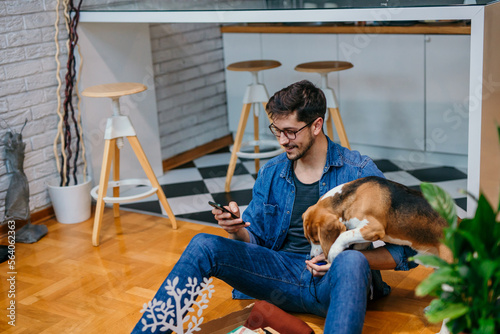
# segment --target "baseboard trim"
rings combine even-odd
[[[52,206],[51,206],[49,207],[33,213],[31,215],[31,221],[34,223],[40,222],[53,217],[56,215]]]
[[[208,143],[195,148],[180,154],[167,159],[163,160],[162,164],[163,168],[163,171],[167,171],[171,169],[175,168],[189,162],[208,154],[233,144],[233,139],[231,134],[225,136]]]

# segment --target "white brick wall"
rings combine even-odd
[[[57,87],[54,37],[55,31],[54,27],[56,0],[1,0],[0,5],[0,117],[8,122],[11,128],[19,132],[26,118],[29,122],[23,132],[23,139],[26,144],[24,169],[29,182],[30,192],[30,211],[35,212],[51,205],[46,184],[59,179],[52,146],[56,133],[58,118],[56,112],[57,104],[56,91]],[[150,28],[161,139],[162,160],[229,134],[227,120],[222,45],[222,40],[218,25],[206,24],[154,24]],[[0,120],[0,223],[4,217],[6,191],[10,182],[10,176],[6,174],[3,138],[7,130],[4,122]],[[61,52],[61,75],[64,76],[67,53],[65,43],[67,35],[61,14],[59,28],[60,32],[58,40]],[[85,0],[86,5],[117,2],[121,0]]]
[[[17,0],[17,1],[0,1],[0,116],[16,132],[20,131],[26,118],[28,122],[22,134],[24,143],[26,144],[24,170],[29,182],[30,194],[30,211],[36,212],[50,205],[46,183],[58,179],[57,171],[52,151],[52,145],[55,135],[58,118],[56,112],[56,96],[57,80],[55,74],[56,64],[54,58],[56,51],[54,40],[55,29],[54,22],[56,17],[55,8],[57,2],[53,0]],[[0,222],[4,218],[6,192],[11,178],[6,172],[4,157],[5,148],[3,139],[8,129],[5,122],[0,120]],[[59,22],[60,33],[58,39],[61,50],[61,64],[65,66],[67,54],[65,43],[67,35],[62,17]]]
[[[150,29],[157,101],[162,153],[162,158],[166,159],[229,134],[226,106],[224,68],[221,33],[218,24],[151,24]]]

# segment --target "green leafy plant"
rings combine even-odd
[[[431,303],[426,313],[429,322],[439,322],[449,318],[447,325],[451,332],[455,334],[461,332],[488,334],[500,333],[500,224],[498,220],[500,209],[500,204],[495,210],[483,195],[478,198],[475,216],[471,219],[464,219],[459,223],[457,219],[454,201],[445,191],[435,185],[422,182],[421,187],[424,196],[435,210],[448,221],[449,227],[444,229],[443,243],[451,250],[454,259],[452,263],[448,263],[436,256],[430,255],[419,255],[415,257],[420,263],[439,268],[417,286],[416,294],[420,296],[428,295],[436,297]]]

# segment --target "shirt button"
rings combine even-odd
[[[290,211],[287,211],[287,214],[290,214]]]
[[[326,186],[326,183],[324,182],[321,184],[324,186]]]

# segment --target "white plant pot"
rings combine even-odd
[[[90,194],[92,183],[89,177],[86,182],[68,186],[62,187],[58,185],[48,185],[50,199],[51,199],[57,221],[64,224],[73,224],[82,222],[90,218],[91,212],[91,194]]]

